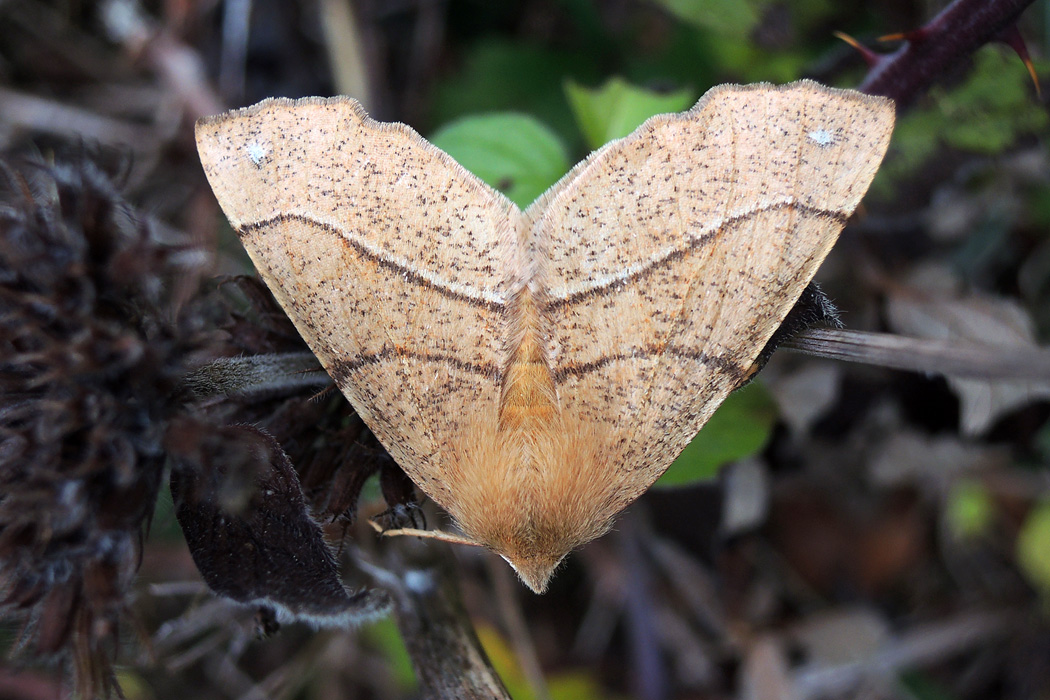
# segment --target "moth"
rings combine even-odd
[[[216,197],[264,280],[358,414],[422,491],[447,510],[467,537],[503,556],[532,590],[541,593],[566,553],[608,531],[615,516],[659,477],[730,392],[749,379],[761,351],[814,275],[869,186],[886,150],[895,118],[892,101],[804,81],[778,87],[765,84],[714,87],[688,112],[652,117],[630,135],[596,151],[523,211],[404,124],[374,122],[352,98],[274,99],[198,122],[196,132],[201,161]]]

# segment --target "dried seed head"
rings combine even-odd
[[[166,420],[176,409],[174,393],[183,370],[182,359],[195,345],[196,325],[189,313],[180,314],[172,294],[198,271],[184,264],[186,248],[161,243],[118,193],[106,175],[85,158],[69,165],[6,164],[0,183],[0,421],[0,576],[4,611],[25,621],[26,641],[40,654],[53,655],[71,648],[81,693],[105,692],[111,684],[110,655],[121,609],[139,561],[142,534],[152,513],[163,472],[163,437]],[[200,266],[207,256],[195,256]]]

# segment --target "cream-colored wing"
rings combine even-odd
[[[220,203],[265,281],[347,398],[395,459],[427,494],[445,506],[450,500],[446,485],[437,479],[437,469],[473,416],[496,421],[505,348],[507,302],[515,285],[517,234],[522,217],[518,209],[404,125],[372,122],[354,100],[310,98],[296,101],[278,99],[202,121],[197,126],[198,146],[204,169]]]
[[[634,498],[662,473],[727,395],[744,380],[753,361],[810,280],[868,187],[885,152],[895,116],[891,101],[803,82],[782,86],[715,87],[688,113],[654,117],[627,138],[610,144],[580,165],[526,212],[540,265],[550,358],[559,400],[568,425],[600,426],[609,468],[620,470],[615,508]]]

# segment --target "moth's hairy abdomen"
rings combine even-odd
[[[468,438],[463,451],[449,464],[448,477],[457,497],[448,509],[463,530],[506,558],[532,589],[542,593],[554,568],[569,551],[607,532],[613,516],[637,496],[619,488],[615,477],[621,466],[609,462],[605,448],[610,438],[599,425],[575,426],[556,421],[545,428],[509,435],[495,426],[493,432],[482,430]]]
[[[810,280],[873,178],[893,128],[891,102],[804,81],[787,86],[715,87],[686,113],[654,117],[627,138],[606,146],[575,168],[524,213],[404,125],[374,123],[350,98],[274,100],[199,122],[197,132],[202,162],[218,199],[265,281],[359,414],[418,486],[453,515],[466,534],[507,558],[533,590],[544,590],[552,570],[569,550],[607,531],[615,515],[657,479],[730,391],[748,379],[764,347]]]

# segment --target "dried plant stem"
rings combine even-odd
[[[465,609],[453,566],[453,555],[448,545],[437,541],[417,542],[407,538],[396,538],[386,542],[385,570],[369,567],[373,575],[388,588],[395,602],[395,617],[420,682],[421,696],[434,700],[510,700],[510,696],[487,658]]]
[[[1024,618],[1018,612],[1010,610],[965,612],[949,620],[916,627],[889,644],[881,651],[862,661],[823,667],[804,667],[795,673],[793,681],[794,689],[793,697],[800,699],[847,696],[865,679],[885,678],[906,669],[945,660],[981,644],[988,644],[1009,635]]]
[[[1029,381],[1050,379],[1050,350],[1034,347],[992,347],[956,340],[932,340],[881,333],[819,328],[807,330],[783,344],[784,348],[819,357],[856,362],[898,369],[973,379]]]
[[[140,152],[153,152],[158,146],[156,132],[152,129],[50,99],[6,88],[0,88],[0,119],[7,128],[30,129],[43,133],[60,136],[75,134],[81,138],[109,146],[135,149]]]
[[[353,96],[369,111],[376,112],[365,47],[359,24],[353,4],[339,0],[323,0],[319,5],[324,18],[323,26],[326,40],[325,45],[329,55],[338,94]]]

